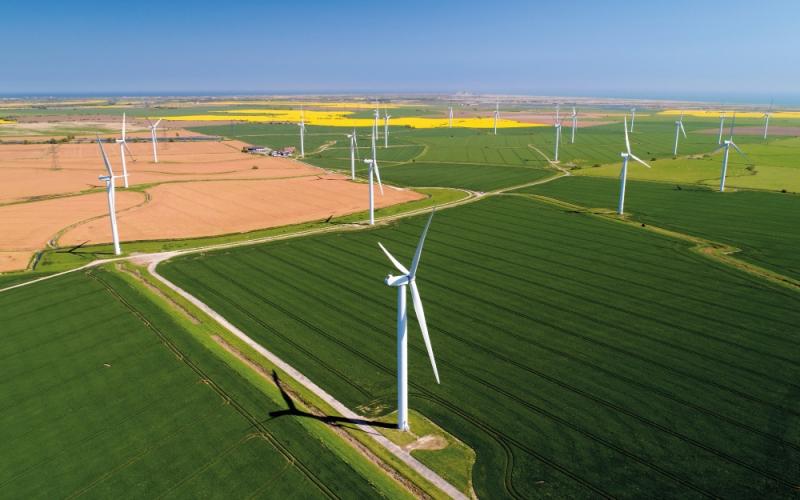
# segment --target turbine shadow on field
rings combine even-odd
[[[352,419],[340,416],[318,415],[298,409],[295,404],[290,394],[286,392],[276,372],[273,369],[272,374],[273,381],[278,388],[287,406],[287,409],[275,411],[269,413],[271,419],[286,416],[302,417],[315,419],[328,424],[337,426],[345,424],[358,425],[366,425],[374,427],[389,428],[396,428],[396,425],[384,422],[361,419]]]

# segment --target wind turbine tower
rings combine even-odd
[[[620,177],[620,183],[621,181],[618,205],[618,215],[624,215],[624,207],[626,186],[628,163],[630,158],[641,164],[648,168],[652,168],[648,164],[636,156],[632,153],[628,134],[627,115],[624,120],[626,151],[621,154],[623,161]]]
[[[408,367],[407,363],[408,351],[407,347],[408,341],[407,337],[408,329],[407,288],[410,288],[413,307],[415,312],[437,384],[440,380],[429,335],[423,306],[417,285],[415,280],[425,239],[434,214],[433,210],[420,237],[411,265],[410,270],[406,268],[380,243],[378,244],[395,268],[403,274],[398,276],[388,275],[385,280],[386,285],[397,288],[397,385],[398,413],[397,427],[402,431],[409,431],[408,410]]]

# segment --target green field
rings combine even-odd
[[[734,151],[730,153],[726,183],[726,190],[739,188],[795,192],[800,192],[800,156],[795,152],[800,151],[800,140],[792,139],[780,139],[766,146],[758,144],[741,146],[749,158],[743,158]],[[714,188],[719,188],[722,162],[722,152],[694,157],[687,157],[663,159],[656,161],[650,161],[652,169],[648,169],[634,163],[629,170],[629,179],[702,184]],[[576,171],[576,175],[617,178],[622,165],[618,162],[595,168],[589,168]]]
[[[679,158],[672,158],[675,118],[641,111],[631,138],[634,153],[653,164],[652,171],[632,164],[626,201],[629,225],[587,213],[616,207],[621,152],[624,147],[621,121],[579,129],[574,145],[565,126],[559,164],[574,175],[562,178],[552,165],[553,127],[490,130],[390,128],[390,148],[377,148],[383,181],[396,185],[458,188],[490,193],[463,206],[437,212],[418,276],[443,385],[436,386],[414,320],[410,332],[411,405],[421,434],[442,427],[452,447],[413,454],[466,492],[472,484],[479,497],[679,497],[790,498],[800,487],[800,342],[797,338],[800,310],[797,293],[693,251],[691,243],[639,227],[638,222],[740,248],[733,256],[800,280],[800,235],[800,137],[736,136],[750,160],[731,154],[727,194],[714,193],[720,168],[715,119],[686,118]],[[276,387],[193,328],[128,275],[96,268],[0,294],[1,357],[5,370],[0,490],[12,498],[90,495],[172,496],[397,498],[408,493],[317,420],[283,415],[286,404]],[[364,213],[333,219],[213,238],[127,243],[125,252],[157,252],[323,229],[329,233],[181,257],[160,266],[159,272],[202,300],[348,406],[370,418],[390,419],[395,407],[395,294],[382,283],[391,267],[376,245],[379,240],[403,261],[409,261],[424,218],[415,217],[368,230],[355,230]],[[275,148],[300,144],[297,125],[240,123],[197,127],[193,130]],[[305,162],[349,173],[349,143],[342,128],[308,126]],[[73,251],[47,250],[39,264],[40,275],[110,256],[107,244]],[[380,217],[449,202],[467,194],[456,190],[430,189],[431,198],[378,211]],[[203,113],[212,107],[126,110],[130,116]],[[359,129],[358,176],[364,180],[370,129]],[[442,114],[444,108],[416,106],[392,110],[392,116]],[[36,277],[30,274],[0,275],[0,288]],[[532,199],[538,194],[580,206],[571,208]],[[75,114],[121,114],[122,109],[86,110]],[[737,120],[737,126],[759,126],[761,119]],[[55,113],[49,110],[25,110],[19,114]]]
[[[418,277],[443,382],[436,387],[416,329],[412,327],[410,349],[411,405],[477,450],[473,479],[478,496],[523,496],[592,497],[597,495],[682,497],[704,495],[727,497],[791,497],[800,482],[800,436],[798,394],[800,344],[792,333],[800,320],[796,294],[689,252],[686,244],[632,227],[558,209],[521,197],[502,196],[441,212],[435,217]],[[390,266],[375,244],[380,241],[403,260],[409,259],[424,219],[414,218],[380,230],[326,235],[183,258],[162,266],[163,272],[352,407],[372,408],[375,415],[394,410],[394,294],[381,283]]]
[[[280,399],[272,399],[202,346],[148,298],[117,275],[107,271],[97,270],[61,277],[0,295],[0,322],[3,338],[0,354],[3,367],[2,393],[0,487],[7,498],[46,498],[76,496],[107,497],[174,497],[367,498],[398,495],[398,491],[362,474],[369,467],[319,439],[321,423],[288,418],[270,418],[270,412],[285,409]]]
[[[540,130],[536,128],[526,129],[507,129],[499,136],[489,135],[486,130],[440,129],[418,130],[393,127],[390,131],[391,144],[389,148],[378,147],[378,155],[382,179],[388,182],[406,186],[453,187],[484,191],[515,186],[535,181],[554,174],[544,157],[529,146]],[[350,168],[349,142],[345,135],[348,131],[334,127],[309,127],[306,139],[306,162],[325,168],[349,172]],[[254,124],[236,124],[228,126],[214,126],[194,127],[194,131],[224,136],[274,148],[288,145],[299,146],[297,127],[286,125]],[[369,129],[359,129],[358,176],[363,178],[368,172],[362,159],[371,157]],[[323,151],[313,151],[327,144]]]
[[[662,183],[629,181],[626,191],[626,212],[637,220],[684,233],[728,244],[743,249],[737,256],[800,280],[800,253],[796,251],[800,244],[800,233],[796,230],[800,225],[800,196],[788,194],[748,191],[721,193],[706,188]],[[579,177],[566,177],[553,182],[521,189],[520,192],[539,194],[591,208],[616,209],[619,186],[619,180]]]

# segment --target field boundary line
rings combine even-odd
[[[800,281],[790,277],[732,256],[732,255],[741,251],[739,248],[722,243],[664,228],[632,219],[619,217],[612,211],[607,209],[597,210],[545,196],[526,193],[504,193],[505,195],[522,197],[531,199],[569,210],[579,211],[588,215],[634,227],[641,228],[660,235],[694,244],[689,250],[728,266],[789,289],[800,292]]]
[[[346,418],[354,420],[364,420],[364,417],[355,413],[292,366],[254,340],[210,307],[192,295],[159,274],[156,269],[157,265],[168,257],[163,255],[161,259],[153,259],[147,266],[148,272],[170,289],[185,299],[270,362],[314,394]],[[453,499],[467,500],[467,497],[451,484],[435,472],[417,460],[408,452],[366,424],[355,424],[358,428],[362,430],[412,469]]]

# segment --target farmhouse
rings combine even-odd
[[[249,153],[252,154],[269,154],[273,151],[271,149],[266,147],[260,146],[245,146],[247,147],[243,148],[243,152]]]

